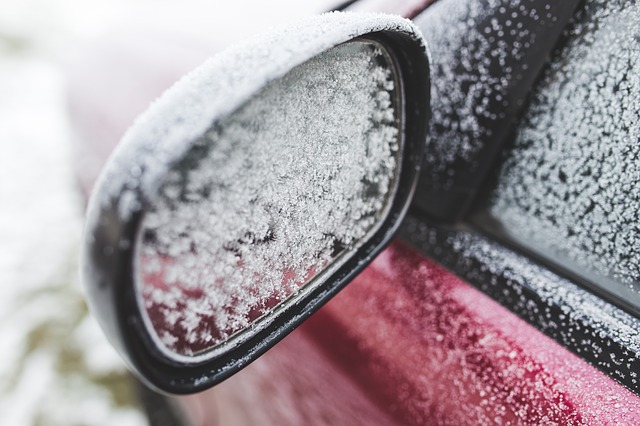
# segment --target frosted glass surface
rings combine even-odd
[[[502,169],[498,186],[492,197],[491,213],[505,229],[539,251],[564,263],[571,262],[598,279],[602,277],[610,278],[602,286],[640,307],[640,168],[638,160],[640,152],[640,6],[637,2],[588,0],[575,18],[573,24],[566,32],[566,46],[557,52],[532,98],[531,106],[523,119],[512,150]]]
[[[353,42],[332,49],[292,70],[281,79],[272,83],[237,111],[213,124],[166,177],[156,198],[143,217],[137,244],[136,276],[139,301],[151,332],[166,350],[180,355],[194,356],[225,342],[295,296],[304,288],[323,281],[326,270],[339,264],[371,234],[384,216],[393,193],[399,168],[399,110],[396,91],[397,83],[388,55],[378,45],[368,42]]]

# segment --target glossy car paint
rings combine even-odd
[[[302,326],[248,368],[210,391],[180,399],[193,424],[487,424],[636,424],[640,423],[640,398],[546,336],[475,288],[439,266],[419,251],[399,239],[340,294]],[[100,117],[103,123],[131,121],[134,114],[121,108],[123,101],[104,94],[92,98],[77,90],[74,105],[83,115],[75,115],[76,127],[84,128],[84,139],[95,141],[107,133],[117,133],[113,125],[98,127],[88,124]],[[152,78],[161,74],[156,66],[140,70],[147,87],[162,89],[167,78]],[[107,137],[91,149],[98,160],[103,159],[115,139]],[[142,94],[133,95],[133,104],[144,104],[149,97]],[[88,105],[96,105],[102,114],[94,114]]]

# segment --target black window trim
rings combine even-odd
[[[536,259],[505,245],[468,224],[446,224],[427,219],[421,211],[414,207],[410,212],[400,230],[400,238],[484,293],[557,342],[636,394],[640,396],[640,319],[634,316],[585,289],[569,277],[561,275]],[[479,256],[469,246],[467,251],[454,247],[456,241],[464,240],[491,252],[496,259],[507,255],[510,259],[509,267],[496,272]],[[532,268],[541,273],[537,275],[537,287],[526,280],[526,271]],[[550,289],[547,295],[540,291],[541,287]],[[562,297],[556,293],[561,286]],[[589,307],[589,312],[585,312],[585,302]]]

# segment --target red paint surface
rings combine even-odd
[[[640,398],[627,390],[523,321],[488,297],[400,242],[396,242],[340,294],[301,327],[245,370],[210,391],[187,397],[196,424],[215,424],[219,416],[241,415],[236,424],[290,425],[299,424],[598,424],[640,424]]]

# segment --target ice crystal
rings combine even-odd
[[[144,303],[155,332],[166,347],[186,355],[214,346],[248,325],[290,296],[343,253],[358,246],[378,222],[393,191],[399,150],[396,108],[394,104],[394,76],[381,49],[370,43],[357,42],[334,48],[294,69],[283,78],[272,83],[236,112],[214,124],[167,176],[151,206],[144,216],[140,233],[138,279]]]
[[[513,234],[544,251],[553,253],[595,273],[614,278],[627,285],[627,291],[638,293],[637,284],[640,280],[640,190],[640,168],[638,161],[640,149],[640,6],[634,1],[592,1],[587,2],[571,28],[567,31],[568,43],[555,57],[535,95],[517,135],[513,151],[504,165],[491,209],[492,214]]]
[[[234,111],[271,80],[282,76],[294,66],[302,63],[307,59],[345,41],[370,32],[383,31],[393,31],[405,33],[418,40],[422,40],[419,30],[408,20],[392,15],[334,12],[309,18],[287,27],[279,28],[252,38],[216,55],[180,80],[155,101],[144,114],[139,117],[126,133],[103,170],[96,184],[96,196],[91,200],[88,212],[88,229],[101,218],[93,216],[98,213],[100,205],[109,205],[113,200],[117,200],[122,218],[127,218],[142,208],[135,195],[128,197],[127,192],[154,195],[161,177],[167,174],[176,156],[186,151],[190,145],[184,142],[196,140],[210,127],[212,118],[226,115]]]
[[[260,104],[247,103],[262,89],[284,77],[291,70],[312,58],[358,36],[380,31],[400,32],[422,43],[420,32],[410,21],[396,16],[378,14],[328,13],[264,34],[216,55],[165,92],[128,130],[98,179],[88,208],[86,226],[89,245],[95,233],[132,220],[150,205],[156,210],[144,218],[146,228],[162,226],[162,200],[180,199],[180,203],[197,203],[210,197],[211,219],[201,213],[188,238],[178,233],[169,247],[160,232],[141,232],[135,245],[123,238],[115,244],[105,243],[100,252],[107,259],[135,248],[138,258],[135,274],[163,284],[152,291],[144,285],[139,289],[145,301],[162,300],[165,308],[153,319],[147,317],[147,326],[169,356],[189,355],[216,345],[276,305],[325,266],[329,257],[354,248],[376,220],[371,217],[384,213],[386,201],[393,191],[387,178],[397,173],[396,112],[391,78],[381,65],[383,55],[376,48],[365,65],[355,52],[349,61],[337,61],[326,68],[321,83],[349,83],[351,90],[365,90],[359,95],[336,92],[332,98],[309,79],[295,83],[308,98],[291,99],[287,109],[279,97],[263,91]],[[191,174],[207,180],[211,171],[222,173],[210,185],[184,187],[185,192],[175,192],[176,184],[186,176],[174,168],[179,161],[192,161]],[[267,278],[275,275],[277,267],[261,258],[261,251],[268,245],[278,246],[283,259],[294,259],[275,281]],[[269,142],[252,141],[249,157],[249,130],[269,121],[281,124],[264,132],[282,131]],[[235,223],[217,250],[201,244],[209,233],[214,236],[230,223]],[[83,274],[86,282],[96,283],[89,255],[84,258]],[[239,279],[240,270],[256,272],[235,291],[230,280]],[[299,243],[315,244],[317,257],[311,262]],[[198,280],[206,277],[210,287],[221,285],[221,292],[205,293]],[[185,226],[193,218],[177,208],[174,215]],[[244,192],[237,192],[236,176],[250,183]],[[323,132],[330,143],[324,151],[317,142]],[[319,107],[305,116],[301,108],[314,102]],[[258,250],[250,261],[244,251],[249,244]],[[331,225],[348,219],[353,226],[330,229]],[[154,241],[159,243],[157,256],[145,251]],[[285,139],[299,129],[298,146]],[[276,222],[285,219],[298,224],[295,229]],[[234,165],[247,169],[246,175],[232,173]],[[192,253],[180,267],[176,259],[185,253]],[[203,155],[214,167],[199,167]],[[338,107],[322,108],[319,101],[330,102]],[[216,190],[225,187],[231,188],[223,198]],[[349,75],[339,74],[351,60]],[[280,206],[264,197],[277,195]],[[193,301],[209,298],[210,304],[199,305]],[[258,280],[268,283],[264,289],[254,285]],[[117,215],[103,215],[104,210],[116,211]],[[206,144],[213,142],[217,147],[209,151]],[[220,258],[207,257],[207,253],[220,254]],[[324,123],[323,128],[310,128]],[[360,154],[360,161],[351,160]]]
[[[474,157],[493,136],[492,130],[510,111],[520,106],[510,96],[514,86],[518,85],[527,69],[523,59],[536,40],[536,31],[530,30],[535,26],[549,25],[543,21],[550,18],[548,11],[536,9],[536,2],[516,0],[478,0],[459,2],[446,0],[437,2],[416,18],[415,22],[420,28],[429,44],[432,60],[432,118],[429,133],[429,145],[423,170],[434,183],[447,186],[454,163],[461,161],[469,163],[469,167],[477,167]]]

